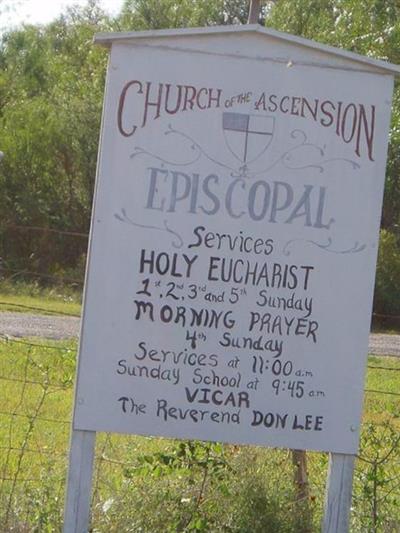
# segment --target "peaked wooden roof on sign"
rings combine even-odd
[[[110,46],[116,42],[135,42],[146,39],[157,40],[161,40],[167,38],[202,37],[224,35],[232,37],[242,34],[256,34],[314,51],[318,51],[332,56],[361,64],[367,67],[378,69],[387,74],[400,75],[400,66],[384,61],[357,54],[349,51],[318,43],[314,41],[303,38],[286,33],[263,27],[257,24],[247,24],[249,25],[221,26],[198,28],[173,29],[132,32],[100,33],[95,35],[94,41],[105,46]]]

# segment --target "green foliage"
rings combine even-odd
[[[49,228],[82,233],[88,233],[94,184],[107,52],[92,43],[95,32],[119,29],[127,30],[229,23],[244,21],[247,14],[247,1],[205,0],[176,2],[172,0],[127,0],[117,20],[109,20],[99,7],[96,0],[90,0],[86,7],[70,9],[56,21],[45,26],[26,26],[3,35],[0,47],[0,146],[5,155],[0,168],[0,256],[6,268],[51,274],[63,272],[73,277],[82,277],[87,240],[40,230],[36,228]]]
[[[362,54],[388,60],[394,62],[400,62],[398,45],[400,37],[400,4],[395,0],[278,0],[272,3],[266,23],[274,28],[343,48]]]
[[[125,0],[118,22],[121,29],[134,30],[156,29],[182,27],[202,26],[245,23],[248,15],[248,0],[182,0],[178,2],[174,0]]]
[[[355,472],[355,487],[359,491],[360,501],[357,514],[353,518],[353,523],[357,530],[374,532],[385,531],[396,531],[400,524],[387,511],[391,508],[399,507],[400,501],[397,491],[400,472],[397,459],[400,453],[400,440],[398,428],[391,423],[387,422],[382,425],[366,424],[362,435],[360,461]],[[388,463],[391,463],[390,474],[388,470]]]
[[[96,0],[90,0],[85,8],[73,8],[47,26],[26,26],[3,35],[0,45],[0,149],[6,154],[0,166],[0,255],[4,268],[82,278],[87,242],[84,238],[26,229],[20,227],[51,228],[83,233],[88,232],[94,182],[107,52],[92,43],[94,32],[113,30],[137,30],[239,23],[247,22],[249,0],[125,0],[121,13],[113,21],[101,11]],[[263,2],[263,16],[269,26],[363,54],[400,63],[400,4],[396,0],[277,0]],[[394,102],[382,226],[392,234],[398,235],[400,219],[400,92],[396,87]],[[380,256],[376,297],[376,312],[398,312],[400,304],[396,304],[397,248],[384,239]]]
[[[57,460],[49,460],[47,467],[40,474],[40,485],[32,486],[28,486],[26,490],[26,499],[29,507],[29,513],[27,516],[27,525],[31,533],[51,533],[62,530],[63,516],[63,503],[62,492],[53,490],[60,484],[59,475],[56,468]]]
[[[57,264],[74,267],[86,250],[87,242],[81,238],[74,241],[64,237],[15,230],[14,226],[32,226],[84,232],[88,231],[95,172],[106,58],[107,52],[91,44],[95,31],[110,29],[109,23],[93,2],[86,9],[69,11],[66,15],[45,27],[28,26],[3,36],[0,52],[0,147],[6,155],[0,168],[0,217],[3,227],[0,243],[0,254],[10,267],[21,267],[40,272],[52,272]]]
[[[207,443],[195,441],[182,441],[174,445],[172,449],[138,456],[137,461],[138,466],[132,469],[125,469],[124,476],[129,479],[133,479],[137,476],[151,476],[156,484],[160,477],[178,476],[180,480],[184,479],[192,494],[175,501],[178,505],[176,517],[172,520],[170,531],[209,531],[209,520],[202,510],[202,503],[206,496],[206,492],[217,486],[223,492],[227,490],[227,478],[232,469],[225,455],[224,447],[218,443]]]
[[[293,492],[291,481],[291,466],[287,451],[272,452],[248,447],[238,447],[198,442],[171,442],[158,440],[159,451],[131,456],[132,466],[128,469],[123,467],[124,481],[117,492],[108,497],[104,493],[103,506],[98,506],[94,521],[98,531],[129,531],[139,531],[151,533],[157,531],[174,532],[207,531],[231,533],[257,533],[272,532],[291,533],[300,524],[292,508]],[[128,502],[141,501],[140,509]],[[142,445],[149,446],[155,440],[147,439]]]
[[[79,317],[81,312],[81,290],[76,285],[66,286],[65,284],[59,285],[52,283],[51,286],[45,287],[41,284],[34,282],[28,283],[14,279],[12,280],[0,280],[0,311],[6,311],[19,312],[33,314],[67,315]]]
[[[184,0],[178,3],[174,0],[125,0],[121,13],[119,24],[124,28],[132,30],[158,29],[174,27],[203,26],[211,23],[218,16],[219,6],[224,2],[217,2],[214,0],[202,0],[195,2],[191,0]]]
[[[386,230],[381,230],[380,242],[378,258],[375,291],[375,297],[374,308],[376,312],[385,315],[400,315],[400,300],[399,296],[400,280],[400,247],[399,242],[394,234]]]

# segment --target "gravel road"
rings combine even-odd
[[[7,312],[0,312],[0,334],[15,337],[40,337],[58,340],[72,338],[78,336],[79,330],[80,319],[75,317],[35,315],[31,314]]]
[[[371,334],[369,341],[369,353],[376,355],[390,355],[400,357],[400,335],[378,334]]]
[[[40,337],[57,340],[78,337],[79,331],[80,319],[73,317],[32,315],[28,314],[7,312],[0,312],[0,335],[8,335],[14,337]],[[377,355],[390,355],[400,357],[400,335],[376,334],[371,334],[369,344],[369,353]]]

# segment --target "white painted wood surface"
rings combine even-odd
[[[256,62],[204,53],[193,59],[192,52],[133,47],[116,41],[111,54],[100,159],[82,334],[74,425],[76,429],[154,435],[349,453],[357,453],[359,423],[372,300],[392,88],[390,76],[270,63],[260,70]],[[268,297],[300,298],[300,309],[273,309]],[[271,240],[271,249],[240,251],[241,238],[253,243]],[[244,125],[232,126],[231,120],[248,121],[264,130],[264,136],[249,132],[245,142]],[[200,99],[185,111],[186,79]],[[271,370],[277,356],[292,369],[289,377]],[[234,321],[223,325],[204,320],[211,310]],[[228,236],[229,240],[205,244],[207,232]],[[252,51],[254,57],[270,47],[266,35],[264,45]],[[318,111],[301,113],[302,99]],[[267,272],[256,280],[245,272]],[[249,337],[254,350],[249,353],[244,347]],[[277,327],[267,324],[276,313]],[[192,348],[193,332],[201,339]],[[287,319],[293,328],[277,325]],[[192,363],[185,363],[185,355],[192,356]],[[231,292],[240,294],[239,305]],[[222,270],[233,273],[222,279]],[[233,46],[230,36],[224,46]],[[323,112],[327,104],[331,118]]]
[[[194,37],[198,47],[203,41],[208,49],[215,48],[216,44],[210,40],[215,36],[227,37],[231,34],[237,37],[246,35],[247,37],[253,34],[277,41],[281,47],[287,45],[292,45],[293,48],[309,54],[313,51],[321,53],[331,61],[337,58],[361,64],[370,69],[380,69],[381,73],[400,75],[400,66],[384,61],[365,56],[352,52],[272,29],[263,27],[258,24],[249,24],[240,26],[235,25],[195,28],[190,28],[155,30],[149,30],[134,32],[115,32],[99,33],[93,38],[96,43],[111,47],[115,42],[128,42],[133,44],[139,41],[156,41],[160,40],[164,41],[169,38],[179,38],[186,49],[190,46],[191,37]],[[261,53],[262,40],[256,52]],[[242,42],[243,46],[247,46],[246,42]],[[357,68],[354,63],[353,69]]]
[[[63,533],[87,533],[89,529],[91,495],[92,489],[92,478],[96,433],[91,431],[76,431],[74,430],[72,434],[70,451],[66,501],[65,508]]]
[[[324,512],[323,533],[347,533],[349,530],[349,524],[352,494],[353,476],[355,459],[355,455],[335,454],[331,454],[329,464],[326,499]]]

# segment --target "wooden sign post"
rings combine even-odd
[[[353,477],[355,457],[354,455],[332,454],[330,456],[328,475],[327,490],[324,512],[323,533],[345,533],[349,531],[349,523],[352,494]]]
[[[87,533],[89,529],[90,507],[92,488],[92,479],[96,433],[91,431],[72,430],[72,434],[70,450],[68,480],[67,481],[67,492],[64,517],[64,533]]]
[[[250,3],[248,20],[248,24],[254,24],[258,23],[259,16],[260,12],[260,0],[251,0]]]
[[[347,531],[354,457],[357,453],[389,128],[393,79],[398,67],[254,25],[98,35],[96,41],[111,48],[107,80],[80,344],[64,531],[72,533],[87,531],[95,432],[104,431],[332,452],[324,528],[328,533]]]

